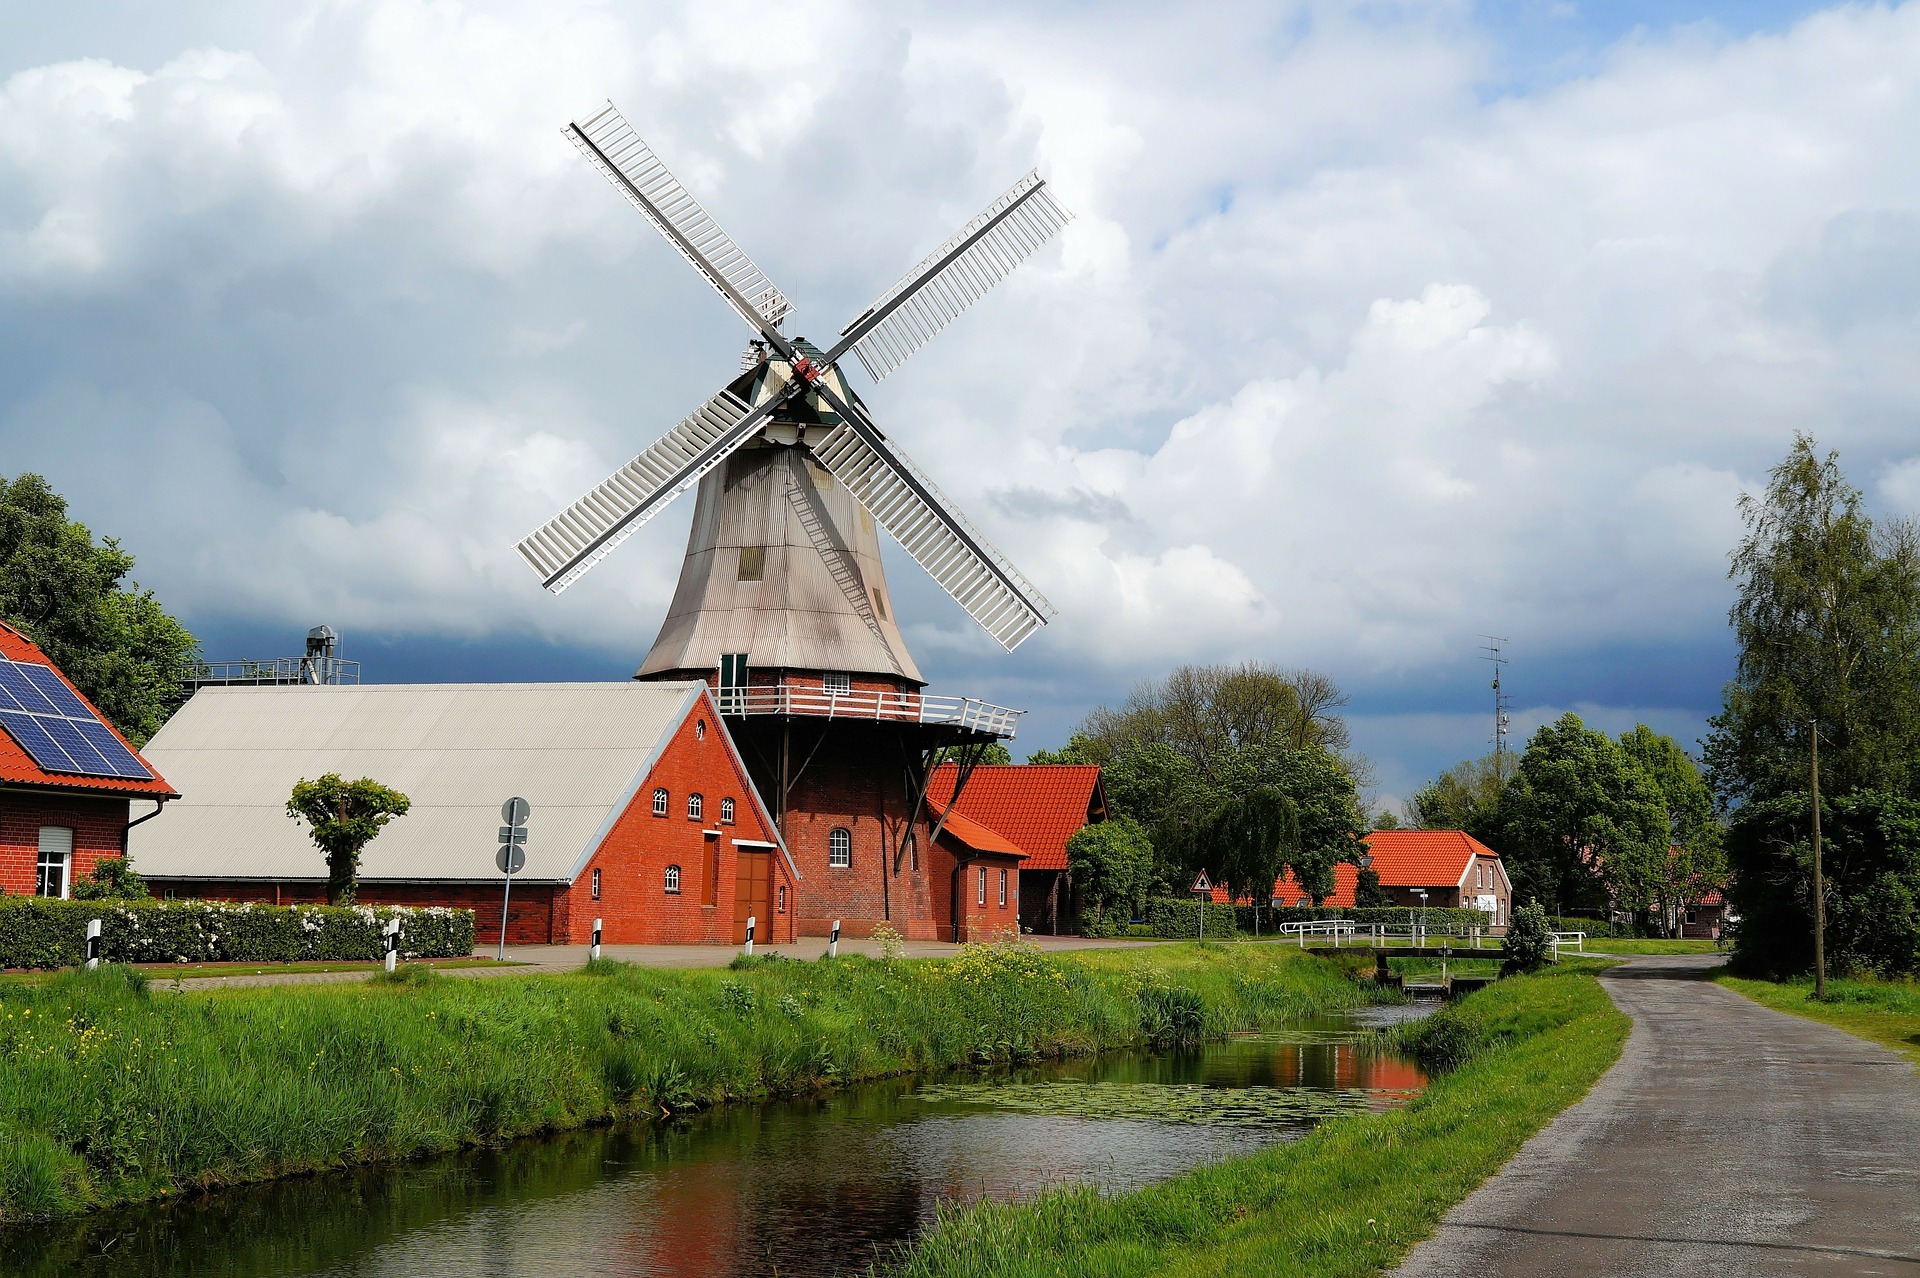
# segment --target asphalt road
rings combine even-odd
[[[1435,1235],[1417,1247],[1397,1273],[1413,1278],[1459,1275],[1679,1275],[1920,1274],[1920,1078],[1906,1059],[1890,1050],[1801,1018],[1771,1011],[1702,978],[1719,960],[1713,955],[1638,959],[1602,977],[1609,995],[1635,1022],[1621,1059],[1585,1099],[1536,1135],[1507,1167],[1449,1213]]]

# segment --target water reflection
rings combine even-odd
[[[909,1082],[869,1085],[819,1099],[726,1109],[681,1123],[571,1133],[500,1149],[230,1191],[183,1203],[108,1213],[64,1225],[0,1234],[0,1271],[6,1274],[266,1278],[277,1276],[629,1275],[670,1278],[773,1274],[824,1275],[862,1270],[878,1250],[909,1238],[932,1219],[938,1203],[1028,1196],[1052,1184],[1087,1179],[1118,1190],[1152,1182],[1202,1162],[1256,1149],[1311,1127],[1300,1119],[1259,1127],[999,1111],[986,1104],[921,1101]],[[1231,1089],[1280,1087],[1404,1096],[1425,1084],[1412,1064],[1361,1044],[1351,1021],[1330,1020],[1176,1056],[1116,1056],[1015,1072],[1018,1082],[1140,1083]]]

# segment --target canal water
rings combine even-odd
[[[1115,1191],[1140,1186],[1201,1164],[1295,1138],[1329,1114],[1402,1105],[1426,1085],[1420,1070],[1380,1045],[1380,1027],[1415,1010],[1392,1007],[1318,1019],[1278,1033],[1250,1035],[1178,1055],[1117,1054],[1020,1070],[868,1084],[815,1099],[729,1106],[677,1122],[626,1125],[517,1142],[502,1148],[235,1189],[168,1204],[102,1213],[79,1221],[0,1233],[0,1274],[166,1278],[469,1278],[476,1275],[623,1276],[670,1278],[864,1273],[870,1261],[925,1229],[941,1204],[1028,1197],[1051,1185],[1087,1181]]]

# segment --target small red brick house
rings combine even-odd
[[[121,856],[129,828],[132,800],[151,800],[156,808],[138,819],[144,822],[177,794],[170,784],[137,754],[24,633],[0,622],[0,892],[70,897],[73,884],[90,873],[99,858]]]
[[[506,938],[512,944],[586,943],[599,916],[605,943],[739,943],[750,915],[761,943],[793,940],[797,875],[704,683],[625,682],[612,684],[364,685],[203,688],[154,737],[149,752],[188,781],[167,822],[134,832],[135,864],[156,890],[173,895],[287,902],[324,900],[325,864],[304,826],[283,810],[294,782],[329,772],[370,777],[409,796],[412,810],[384,828],[362,855],[360,901],[473,908],[481,943],[499,936],[504,878],[495,865],[502,802],[516,794],[530,803],[526,866],[514,875]]]
[[[933,770],[927,801],[941,811],[949,808],[996,833],[1026,855],[1019,868],[1019,926],[1030,932],[1052,934],[1075,930],[1075,916],[1066,850],[1067,839],[1086,826],[1106,819],[1108,810],[1097,765],[1004,765],[975,767],[962,788],[957,806],[952,799],[959,768],[949,762]]]
[[[1424,904],[1433,907],[1481,909],[1492,915],[1491,927],[1505,927],[1510,913],[1511,886],[1498,853],[1461,831],[1415,830],[1376,830],[1367,835],[1369,863],[1395,906],[1422,906],[1421,889],[1427,892]],[[1360,866],[1342,863],[1335,865],[1335,887],[1323,903],[1325,907],[1354,908]],[[1290,875],[1283,875],[1274,885],[1271,903],[1275,908],[1312,905],[1309,895]],[[1216,889],[1216,898],[1224,900],[1224,893]]]
[[[989,941],[1004,935],[1017,935],[1020,929],[1020,871],[1027,854],[999,833],[959,813],[948,810],[939,831],[932,882],[936,922],[942,939],[965,941]]]

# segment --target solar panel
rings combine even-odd
[[[79,775],[144,780],[153,780],[153,775],[51,668],[0,658],[0,724],[45,771]]]

